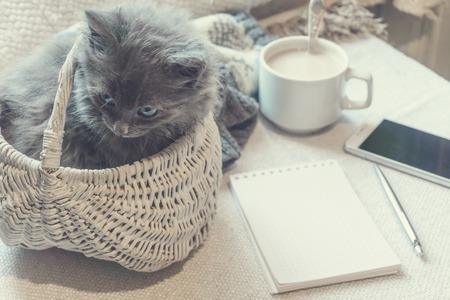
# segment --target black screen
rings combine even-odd
[[[435,174],[450,179],[450,140],[416,130],[384,119],[381,123],[373,132],[362,144],[360,148],[370,152]]]

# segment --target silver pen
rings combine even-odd
[[[402,225],[408,236],[410,240],[413,245],[416,254],[421,255],[423,254],[422,248],[417,235],[399,201],[392,188],[384,175],[380,169],[376,164],[375,169],[378,176],[389,199],[396,213],[400,220]]]

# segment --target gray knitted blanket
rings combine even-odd
[[[240,151],[252,132],[257,119],[258,111],[257,93],[258,85],[258,66],[257,61],[261,47],[273,39],[263,29],[253,17],[243,12],[234,12],[212,15],[200,18],[194,21],[199,30],[205,33],[210,41],[220,53],[221,61],[221,78],[222,82],[221,105],[215,112],[216,121],[218,125],[221,137],[223,166],[226,167],[240,157]]]

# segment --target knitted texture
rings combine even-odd
[[[257,119],[258,111],[257,93],[258,87],[258,70],[257,61],[261,47],[274,38],[268,35],[254,18],[245,12],[237,11],[238,12],[217,14],[200,18],[194,21],[197,28],[207,36],[210,41],[220,54],[221,60],[222,85],[223,89],[221,95],[221,106],[216,110],[215,114],[221,137],[222,145],[222,159],[225,168],[240,157],[241,148],[244,146],[252,132]]]
[[[12,59],[26,55],[30,50],[55,33],[64,29],[78,22],[83,16],[85,9],[100,9],[106,7],[125,3],[124,1],[116,0],[84,0],[52,1],[48,0],[40,1],[10,0],[0,0],[0,68]],[[232,9],[249,11],[253,7],[267,2],[270,0],[252,0],[248,1],[232,0],[227,1],[209,0],[198,0],[194,1],[186,0],[131,0],[125,2],[128,4],[145,4],[150,2],[174,7],[187,10],[195,17],[203,16]]]

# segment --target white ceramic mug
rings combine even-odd
[[[278,39],[264,46],[260,54],[259,87],[259,94],[260,108],[263,115],[284,130],[295,133],[310,133],[326,127],[334,123],[339,119],[342,109],[358,109],[367,108],[372,103],[372,77],[370,73],[355,70],[349,67],[349,60],[345,51],[335,43],[324,39],[317,39],[313,53],[307,53],[307,36],[295,36]],[[356,101],[349,99],[345,92],[345,85],[349,79],[359,79],[366,82],[367,92],[365,99]]]

